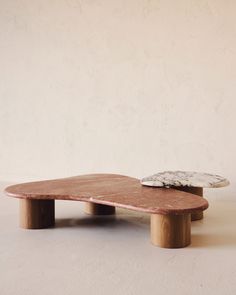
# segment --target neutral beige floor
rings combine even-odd
[[[152,246],[149,241],[149,215],[119,209],[116,218],[93,218],[83,214],[83,203],[59,201],[56,202],[56,216],[57,220],[55,228],[44,230],[24,230],[18,228],[18,199],[4,197],[1,192],[0,205],[1,210],[0,217],[0,295],[14,294],[14,295],[61,294],[65,295],[76,294],[120,294],[124,295],[135,294],[172,294],[190,295],[195,294],[219,294],[236,295],[236,202],[230,201],[210,200],[210,207],[206,213],[204,220],[192,223],[192,246],[182,249],[162,249]],[[2,183],[1,188],[6,184]]]

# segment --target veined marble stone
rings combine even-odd
[[[187,171],[164,171],[141,179],[141,184],[145,186],[162,187],[178,187],[182,186],[195,187],[210,188],[214,188],[223,187],[229,185],[229,181],[225,178],[220,176],[206,173],[193,172]]]

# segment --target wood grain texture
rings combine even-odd
[[[55,207],[54,205],[55,201],[53,200],[38,200],[24,199],[20,199],[20,227],[27,229],[40,229],[50,227],[54,225],[55,221]]]
[[[180,191],[173,189],[145,187],[141,185],[139,180],[134,178],[121,175],[111,174],[91,174],[61,179],[41,181],[15,185],[5,188],[6,195],[19,198],[37,200],[35,199],[48,200],[58,199],[83,201],[112,206],[120,207],[143,212],[161,214],[174,214],[192,213],[201,210],[207,209],[208,203],[204,198],[185,192]]]
[[[84,208],[85,213],[89,214],[90,215],[114,215],[115,213],[115,207],[113,206],[104,205],[88,202],[86,202],[85,205],[85,210]]]
[[[151,241],[154,245],[159,246],[163,248],[180,248],[188,246],[191,242],[191,218],[190,214],[176,215],[167,215],[151,214]]]

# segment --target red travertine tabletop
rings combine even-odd
[[[143,212],[158,214],[179,214],[196,212],[198,210],[204,210],[208,208],[208,203],[204,198],[185,192],[172,189],[145,187],[141,185],[138,179],[126,176],[113,174],[90,174],[85,175],[53,180],[49,180],[19,184],[7,187],[5,191],[7,195],[14,197],[26,199],[38,199],[73,200],[89,202],[120,207]]]

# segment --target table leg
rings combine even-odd
[[[86,202],[85,207],[85,213],[92,215],[111,215],[115,214],[115,207],[113,206],[111,206],[99,204],[88,202]]]
[[[191,242],[191,215],[189,212],[188,214],[176,215],[169,215],[151,214],[151,241],[154,245],[159,246],[163,248],[180,248],[188,246]]]
[[[25,199],[21,199],[20,202],[20,227],[27,229],[40,229],[50,227],[54,225],[55,223],[55,201],[53,200],[39,200]]]
[[[195,187],[181,186],[183,187],[174,188],[176,189],[187,192],[203,197],[203,188],[199,187]],[[191,216],[191,220],[194,221],[203,219],[203,211],[198,211],[200,212],[192,213]]]

